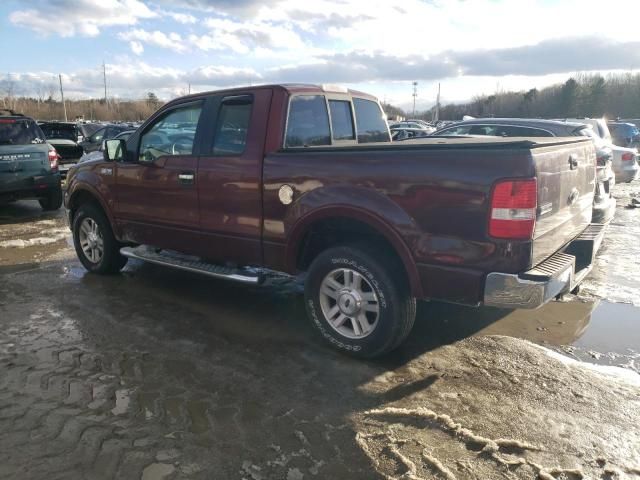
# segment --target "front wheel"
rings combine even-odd
[[[385,354],[399,346],[409,333],[415,320],[416,308],[415,298],[411,296],[406,280],[398,268],[393,268],[394,262],[389,259],[376,260],[370,253],[356,247],[344,246],[329,249],[319,255],[311,264],[305,285],[305,303],[308,316],[324,338],[336,348],[359,357],[371,358]]]
[[[120,254],[120,245],[114,237],[109,221],[99,208],[91,204],[86,204],[79,208],[73,219],[73,235],[74,245],[78,258],[87,270],[94,273],[117,273],[126,263],[128,259]]]

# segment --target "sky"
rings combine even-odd
[[[4,0],[0,1],[0,96],[10,88],[15,95],[58,95],[58,74],[62,74],[66,98],[103,97],[103,62],[106,68],[108,96],[122,98],[141,98],[149,91],[166,100],[186,93],[240,85],[289,82],[336,83],[377,95],[380,99],[411,110],[413,82],[417,81],[417,110],[432,107],[440,82],[443,103],[462,101],[501,90],[527,90],[561,82],[577,72],[640,71],[640,36],[638,32],[640,0],[610,0],[591,4],[582,0],[91,0]]]

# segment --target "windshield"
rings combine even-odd
[[[65,139],[75,141],[77,141],[77,136],[76,127],[72,125],[46,124],[40,126],[45,135],[47,139]]]
[[[2,119],[0,122],[0,145],[17,145],[40,144],[45,143],[45,136],[41,130],[34,121],[27,119]]]

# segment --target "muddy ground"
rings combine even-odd
[[[640,478],[640,235],[640,210],[623,208],[640,188],[640,183],[616,187],[620,204],[594,272],[580,293],[533,312],[474,309],[438,303],[420,303],[416,325],[407,344],[388,358],[371,362],[353,360],[326,348],[306,322],[299,285],[275,275],[262,287],[241,286],[132,261],[120,276],[100,277],[87,274],[75,258],[62,212],[43,214],[35,201],[0,208],[0,478],[83,478],[310,479],[517,479]]]

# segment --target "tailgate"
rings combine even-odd
[[[27,187],[32,184],[31,178],[38,176],[46,175],[50,173],[50,166],[48,158],[48,148],[47,144],[36,144],[32,145],[14,145],[16,146],[4,145],[0,146],[0,190],[5,191],[10,191]]]
[[[538,183],[538,210],[532,252],[532,267],[553,254],[583,231],[591,222],[596,177],[596,153],[591,141],[587,141],[531,149]]]

